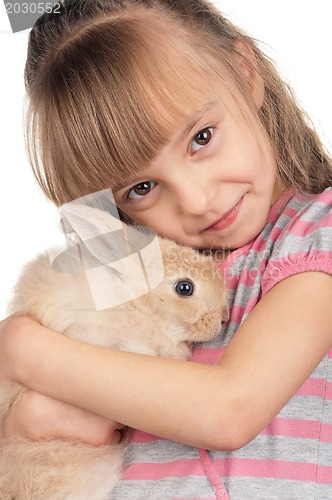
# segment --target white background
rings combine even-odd
[[[12,286],[23,263],[50,244],[60,241],[55,210],[39,191],[30,171],[24,147],[23,130],[23,104],[24,94],[23,75],[26,53],[28,31],[15,34],[11,33],[8,19],[5,13],[4,3],[0,1],[0,215],[0,318],[5,315],[7,301],[10,296]],[[264,43],[263,47],[278,64],[280,70],[292,84],[305,108],[313,119],[319,132],[330,151],[332,142],[332,109],[331,34],[332,2],[327,0],[220,0],[215,2],[228,17],[256,38]]]

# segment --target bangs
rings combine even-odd
[[[128,177],[134,176],[148,166],[162,148],[197,109],[203,106],[215,96],[216,72],[212,70],[211,56],[202,50],[201,41],[195,41],[181,26],[174,30],[174,19],[169,23],[146,11],[142,14],[97,19],[68,36],[62,46],[55,49],[55,54],[49,58],[49,68],[39,76],[44,80],[35,87],[47,89],[41,94],[30,92],[34,110],[30,117],[30,151],[35,165],[40,161],[44,166],[44,176],[39,173],[43,170],[35,166],[35,172],[39,182],[50,193],[58,205],[89,193],[107,188],[112,188]],[[58,185],[62,186],[62,192],[55,192]]]

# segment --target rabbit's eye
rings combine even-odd
[[[192,281],[188,279],[186,279],[178,282],[174,285],[174,289],[177,294],[183,297],[188,297],[193,295],[194,289],[194,285]]]

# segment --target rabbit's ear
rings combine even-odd
[[[119,218],[114,217],[112,214],[101,210],[101,209],[73,203],[68,205],[66,208],[62,207],[61,211],[62,221],[64,224],[64,230],[67,232],[75,232],[80,239],[84,241],[108,232],[118,230],[122,228],[122,223]]]
[[[77,272],[76,262],[80,261],[80,269],[85,271],[97,309],[104,309],[139,297],[157,286],[163,278],[163,263],[158,238],[154,232],[140,228],[129,226],[120,221],[111,190],[106,190],[73,201],[62,206],[60,212],[62,219],[62,227],[67,236],[68,249],[63,252],[54,259],[52,265],[57,264],[57,270],[67,269],[65,272]],[[74,265],[75,270],[69,268]]]
[[[128,226],[120,220],[111,189],[91,194],[60,206],[61,226],[63,231],[67,238],[67,242],[69,246],[80,244],[83,256],[87,261],[91,260],[91,263],[86,262],[86,266],[89,267],[97,265],[98,261],[102,264],[113,262],[123,258],[143,249],[155,238],[156,234],[150,230],[135,226]]]
[[[77,273],[81,271],[82,267],[82,257],[85,261],[85,267],[87,268],[95,266],[104,261],[103,256],[110,253],[106,251],[104,239],[102,235],[122,230],[122,225],[114,201],[111,189],[102,192],[89,195],[67,203],[61,206],[59,210],[60,220],[60,227],[65,236],[67,247],[66,251],[53,249],[49,251],[49,254],[52,266],[57,271],[69,273]],[[91,240],[90,251],[84,243]]]
[[[122,225],[115,204],[110,204],[107,208],[107,211],[101,203],[94,202],[94,207],[87,203],[90,201],[90,196],[75,200],[62,206],[59,210],[63,229],[66,234],[74,233],[80,241],[85,241],[106,233],[122,229]],[[112,199],[108,201],[112,203]]]

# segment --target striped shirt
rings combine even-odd
[[[159,438],[135,430],[126,458],[126,465],[122,479],[109,498],[116,500],[186,500],[192,499],[271,500],[332,500],[332,348],[314,372],[266,429],[247,445],[235,452],[206,451]],[[294,274],[307,271],[319,271],[332,274],[332,187],[318,195],[305,195],[289,191],[283,195],[271,209],[266,226],[257,238],[243,247],[231,253],[221,266],[227,282],[230,318],[217,338],[196,348],[193,355],[193,361],[209,364],[217,363],[238,328],[258,302],[275,284]]]

